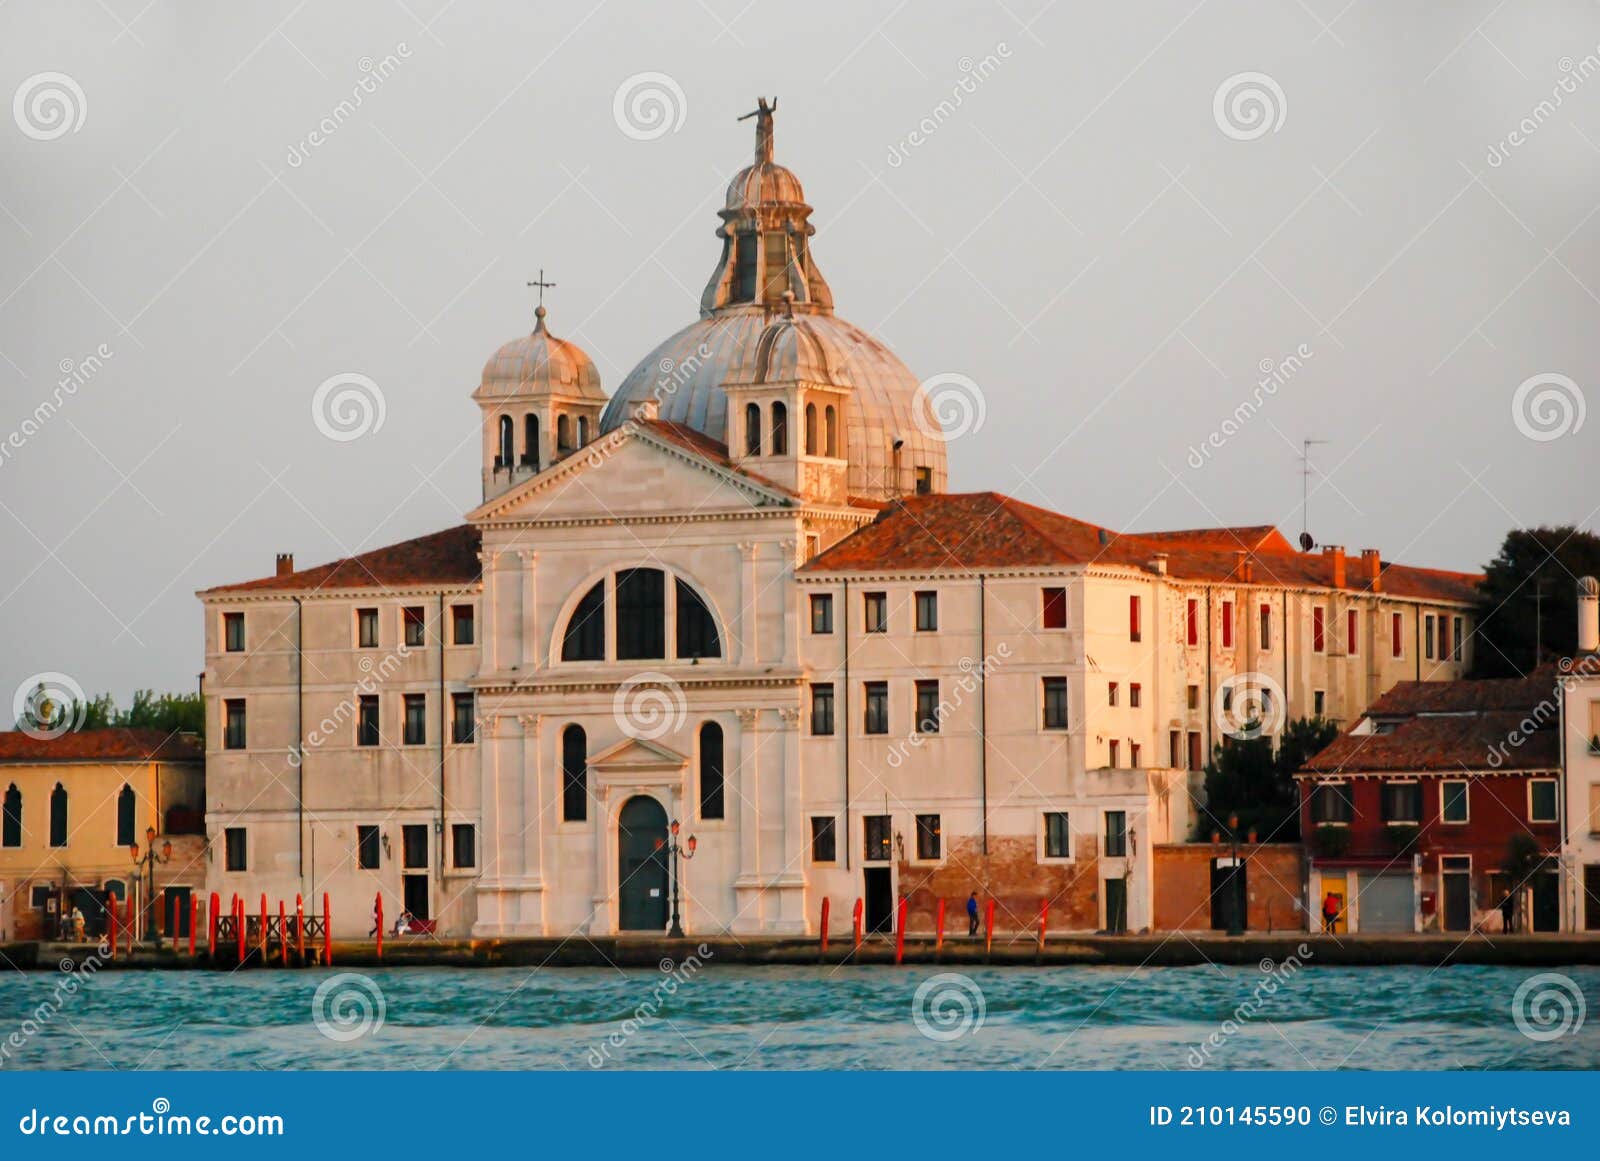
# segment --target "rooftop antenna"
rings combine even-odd
[[[1314,470],[1310,458],[1310,447],[1325,444],[1330,441],[1319,439],[1303,439],[1301,456],[1302,464],[1302,528],[1299,539],[1301,550],[1308,552],[1314,547],[1315,543],[1308,530],[1308,518],[1309,478]]]

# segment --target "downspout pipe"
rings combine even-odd
[[[981,851],[986,857],[989,853],[988,804],[987,785],[987,671],[986,602],[986,575],[980,573],[978,577],[979,585],[979,613],[980,657],[977,669],[980,684],[979,720],[980,756],[981,840]]]
[[[838,728],[842,725],[843,735],[843,763],[844,809],[842,842],[845,848],[845,870],[851,870],[852,833],[851,828],[851,779],[850,740],[852,727],[849,706],[850,621],[851,617],[849,579],[844,579],[843,584],[842,604],[839,619],[843,634],[843,657],[841,689],[838,704],[840,708]]]
[[[443,894],[446,800],[445,776],[446,762],[447,730],[449,726],[449,709],[446,691],[445,661],[446,655],[446,633],[444,593],[441,589],[437,599],[438,650],[439,654],[438,675],[439,710],[438,775],[438,818],[436,851],[440,890]]]
[[[297,783],[296,802],[297,824],[297,874],[303,894],[305,887],[305,859],[304,774],[305,748],[303,697],[303,603],[301,597],[293,597],[296,613],[296,640],[295,647],[296,669],[296,689]]]

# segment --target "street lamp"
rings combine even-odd
[[[670,824],[670,840],[657,839],[655,843],[656,852],[666,852],[672,859],[671,871],[672,887],[670,924],[668,938],[683,938],[685,934],[680,923],[678,859],[692,859],[697,848],[697,838],[691,834],[683,844],[679,844],[680,823],[674,819]]]
[[[157,833],[154,827],[147,827],[146,834],[146,851],[141,857],[139,844],[130,844],[129,852],[134,864],[136,879],[142,868],[147,880],[145,915],[148,936],[157,948],[162,945],[158,925],[152,921],[152,910],[154,906],[155,892],[154,870],[156,865],[170,862],[173,845],[168,841],[163,841],[160,851],[156,851],[155,842]]]
[[[1232,855],[1232,863],[1230,879],[1227,935],[1240,937],[1243,933],[1243,871],[1241,859],[1238,829],[1240,824],[1236,813],[1229,816],[1228,822]]]

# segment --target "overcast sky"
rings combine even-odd
[[[778,95],[777,158],[797,171],[815,208],[815,253],[843,316],[885,339],[920,377],[964,375],[981,398],[981,421],[950,445],[952,489],[991,489],[1130,530],[1269,521],[1299,533],[1299,440],[1316,438],[1310,524],[1316,538],[1426,566],[1479,568],[1511,525],[1596,522],[1600,414],[1574,430],[1600,379],[1594,336],[1600,297],[1600,10],[1589,4],[1397,4],[1387,0],[1220,3],[935,5],[663,3],[232,5],[105,2],[0,7],[0,73],[14,113],[0,134],[0,655],[2,698],[36,672],[65,672],[89,691],[192,687],[203,660],[199,589],[268,573],[279,550],[308,565],[451,525],[479,500],[477,412],[469,397],[488,354],[531,324],[530,277],[547,270],[551,329],[589,349],[609,390],[662,338],[691,319],[718,252],[715,211],[728,177],[749,159],[755,97]],[[353,440],[330,439],[312,419],[317,387],[337,375],[367,376],[383,395],[383,425]],[[1262,391],[1262,365],[1292,367]],[[89,368],[61,390],[62,365]]]

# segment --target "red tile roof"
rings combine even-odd
[[[21,731],[0,732],[0,764],[40,764],[60,762],[204,762],[204,753],[197,739],[191,736],[157,729],[105,728],[72,731],[53,738],[39,739]]]
[[[1402,681],[1393,686],[1367,709],[1366,714],[1375,717],[1408,716],[1420,714],[1456,714],[1498,712],[1531,713],[1544,701],[1555,707],[1554,692],[1559,671],[1554,664],[1542,666],[1526,677],[1503,679],[1439,681]]]
[[[1527,714],[1522,711],[1494,711],[1460,716],[1420,716],[1408,718],[1388,734],[1343,734],[1307,762],[1303,770],[1311,774],[1382,772],[1443,772],[1545,770],[1560,766],[1560,736],[1555,727],[1527,731]],[[1477,684],[1470,681],[1437,684]]]
[[[1275,526],[1263,525],[1136,533],[1142,539],[1174,546],[1230,551],[1275,552],[1294,553],[1294,548]]]
[[[304,570],[208,589],[203,595],[282,590],[286,591],[417,586],[465,586],[477,583],[482,575],[477,555],[480,543],[479,531],[470,525],[463,525]]]
[[[1259,551],[1223,550],[1215,545],[1236,540],[1235,533],[1258,533],[1262,528],[1216,530],[1207,538],[1199,530],[1155,535],[1123,534],[991,492],[907,497],[888,506],[875,522],[839,542],[805,566],[805,573],[912,571],[974,571],[1003,568],[1058,567],[1099,563],[1152,570],[1156,553],[1166,554],[1168,574],[1178,579],[1304,587],[1333,587],[1333,560],[1323,554],[1284,551],[1282,535],[1261,533]],[[1388,595],[1446,601],[1472,602],[1480,575],[1381,564],[1381,590]],[[1358,557],[1346,561],[1346,589],[1365,592],[1371,586]],[[1248,567],[1249,581],[1239,572],[1242,563]]]

